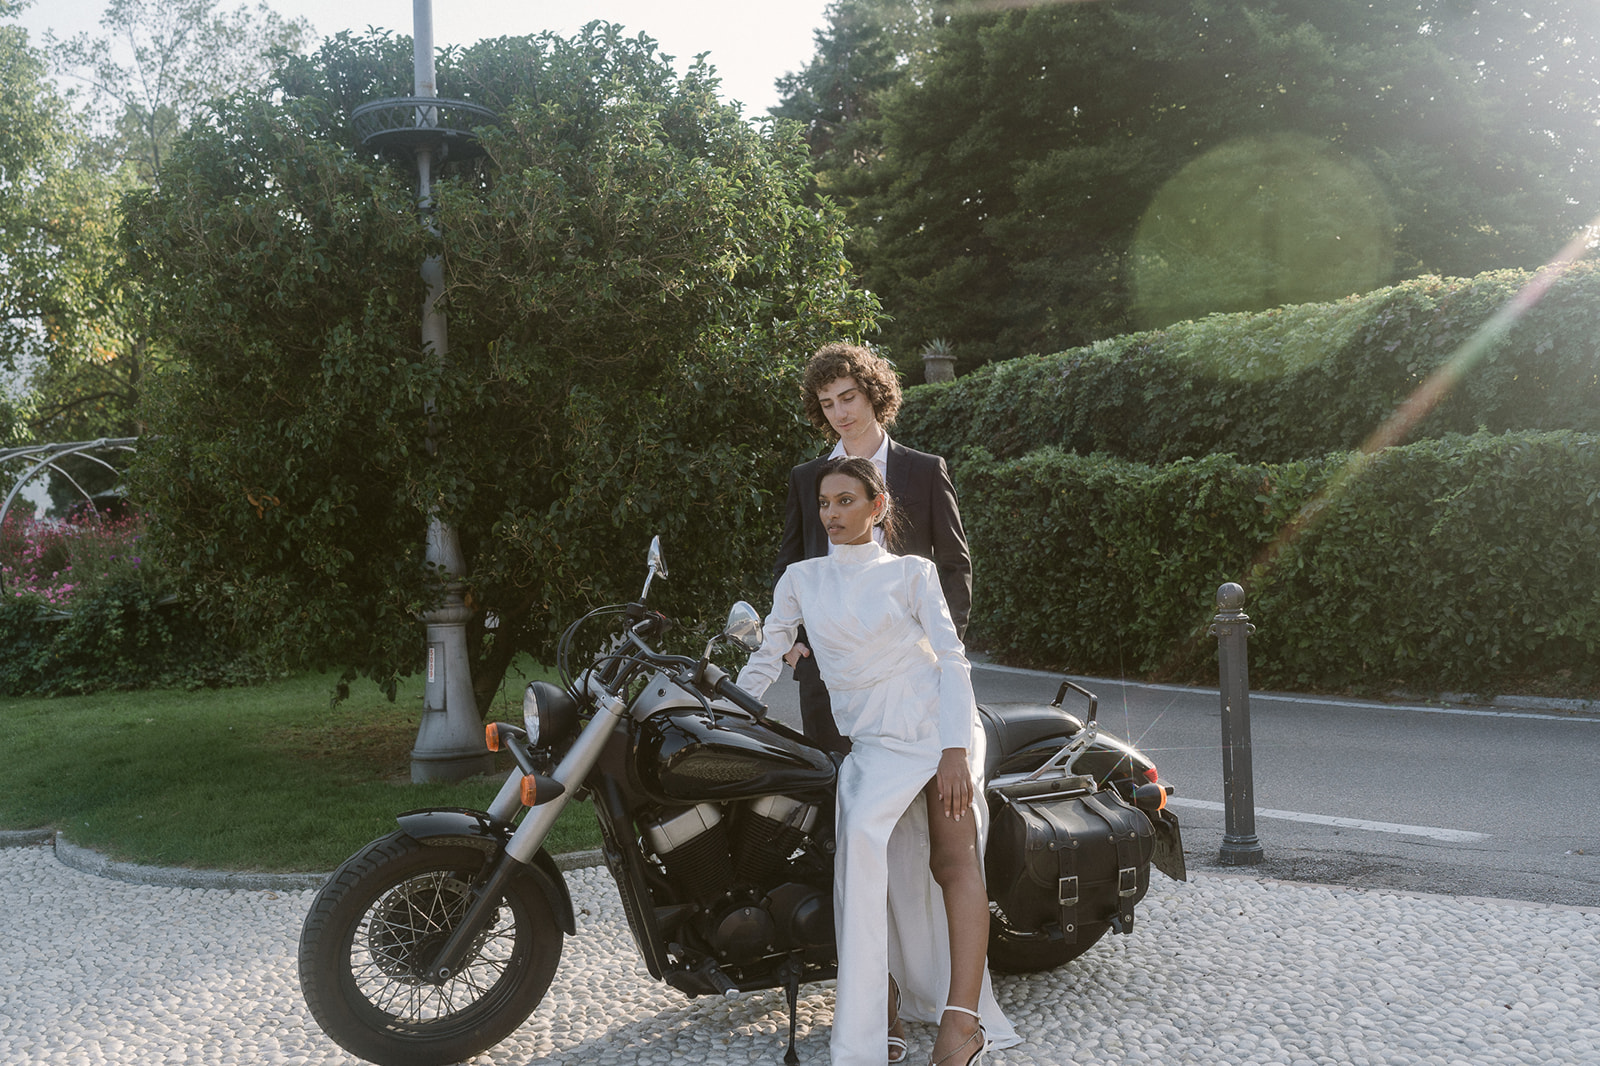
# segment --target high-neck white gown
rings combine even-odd
[[[981,858],[987,815],[981,787],[984,742],[963,647],[949,615],[932,561],[915,556],[897,556],[872,543],[836,546],[832,555],[792,563],[777,583],[763,641],[736,682],[757,697],[778,677],[781,661],[803,622],[841,732],[851,738],[852,750],[840,769],[836,815],[835,918],[839,965],[830,1049],[833,1066],[882,1066],[886,1056],[888,975],[892,971],[903,994],[903,1018],[938,1023],[949,990],[949,938],[942,893],[930,874],[927,813],[921,790],[935,774],[943,748],[965,748],[975,785],[973,808]],[[992,1047],[1011,1047],[1021,1042],[995,1000],[986,968],[978,1011]]]

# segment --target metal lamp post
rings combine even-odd
[[[437,514],[430,516],[425,547],[428,567],[446,578],[442,599],[421,616],[426,625],[426,674],[424,709],[411,764],[413,782],[455,781],[493,768],[472,686],[465,628],[473,613],[463,597],[466,568],[455,528]],[[449,159],[468,159],[483,153],[471,128],[494,122],[493,111],[471,102],[438,98],[436,87],[431,0],[414,0],[414,96],[374,101],[354,109],[352,121],[366,146],[413,156],[418,171],[419,206],[431,229],[431,193],[434,168]],[[422,346],[445,364],[448,351],[446,321],[436,304],[444,289],[441,259],[436,255],[425,259],[420,272],[427,286],[421,325]]]

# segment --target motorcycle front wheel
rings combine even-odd
[[[466,909],[470,887],[490,857],[473,847],[425,845],[399,831],[375,841],[346,861],[320,891],[304,924],[298,952],[302,992],[315,1020],[331,1038],[351,1053],[382,1066],[439,1066],[463,1061],[501,1041],[522,1024],[543,998],[559,963],[563,935],[540,887],[528,878],[514,878],[504,891],[497,910],[471,947],[469,957],[452,979],[439,984],[420,975]]]

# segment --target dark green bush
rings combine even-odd
[[[236,649],[202,624],[189,607],[174,601],[162,584],[132,576],[118,579],[73,598],[69,613],[49,609],[38,597],[26,596],[0,600],[0,696],[67,695],[109,689],[218,686],[266,680],[272,673],[260,659]]]
[[[1380,690],[1395,686],[1495,690],[1529,677],[1561,676],[1586,685],[1594,680],[1593,652],[1600,637],[1600,437],[1557,432],[1455,436],[1384,450],[1365,461],[1346,454],[1282,464],[1243,464],[1219,455],[1154,467],[1106,456],[1077,456],[1052,447],[1009,462],[973,452],[956,470],[977,569],[971,639],[1012,660],[1083,672],[1215,682],[1215,644],[1205,637],[1219,583],[1233,579],[1246,586],[1248,611],[1259,628],[1251,643],[1251,679],[1254,686]]]
[[[1356,448],[1437,368],[1467,347],[1467,370],[1453,391],[1411,430],[1410,441],[1461,433],[1567,429],[1600,433],[1600,266],[1574,266],[1508,331],[1492,329],[1482,349],[1468,346],[1480,329],[1522,294],[1532,275],[1518,271],[1493,272],[1470,280],[1425,278],[1334,303],[1300,305],[1254,314],[1215,315],[1158,331],[1125,336],[1068,352],[996,363],[948,384],[909,389],[894,434],[906,444],[952,457],[975,445],[1005,460],[1051,444],[1084,455],[1100,452],[1152,464],[1227,452],[1253,462],[1281,462]]]
[[[1397,683],[1425,689],[1501,690],[1530,678],[1561,678],[1589,688],[1598,677],[1593,657],[1600,638],[1600,436],[1565,432],[1452,437],[1381,451],[1364,461],[1273,565],[1245,580],[1259,604],[1261,631],[1253,641],[1251,673],[1277,686],[1353,687]]]

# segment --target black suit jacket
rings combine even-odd
[[[958,634],[964,638],[971,606],[971,560],[957,505],[956,493],[943,458],[904,447],[891,439],[886,462],[886,480],[897,511],[898,530],[893,542],[885,546],[897,554],[913,554],[934,560],[949,611]],[[793,467],[789,478],[784,533],[774,570],[775,582],[791,562],[827,555],[829,542],[818,513],[815,478],[827,455]]]

